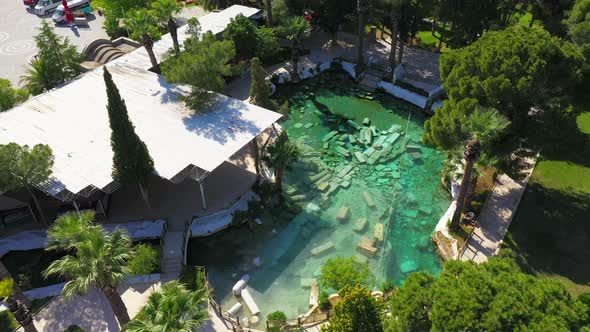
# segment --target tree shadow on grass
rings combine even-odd
[[[516,215],[511,225],[508,236],[503,247],[503,253],[513,255],[521,267],[526,271],[532,273],[557,274],[565,277],[580,285],[590,285],[590,266],[587,262],[590,258],[590,247],[588,241],[590,234],[590,223],[588,219],[590,212],[590,200],[586,197],[561,191],[549,189],[535,183],[531,183],[526,191]]]

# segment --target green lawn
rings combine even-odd
[[[577,125],[580,131],[586,134],[590,134],[590,112],[586,112],[579,114],[577,117]]]
[[[549,161],[540,161],[537,165],[532,178],[532,181],[548,189],[567,192],[579,195],[590,195],[590,168],[566,161],[547,160]]]
[[[419,39],[417,46],[423,48],[433,51],[435,51],[438,49],[439,39],[432,35],[431,30],[425,30],[417,32],[417,39]],[[441,54],[450,50],[450,49],[446,43],[443,43],[441,50]]]
[[[545,278],[557,280],[564,284],[573,295],[590,291],[590,236],[590,137],[583,128],[590,123],[590,118],[568,114],[558,119],[556,126],[561,130],[546,131],[537,129],[539,136],[531,139],[543,148],[542,153],[510,228],[502,249],[502,254],[513,256],[524,270]],[[576,114],[585,114],[590,108],[590,101],[576,103]],[[545,135],[545,142],[540,141]]]

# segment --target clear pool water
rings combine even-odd
[[[282,310],[291,318],[308,311],[310,289],[302,286],[312,278],[317,278],[324,262],[329,258],[341,256],[357,256],[359,260],[367,261],[379,285],[387,278],[399,283],[412,271],[439,272],[441,264],[430,238],[436,224],[448,206],[450,198],[439,183],[443,154],[420,144],[424,117],[418,109],[386,95],[377,94],[368,96],[354,88],[352,82],[345,75],[327,74],[296,86],[297,91],[280,91],[283,97],[289,99],[291,107],[289,118],[282,124],[291,139],[299,144],[302,152],[301,158],[285,175],[284,184],[288,200],[300,208],[293,211],[282,209],[267,211],[263,217],[264,225],[228,230],[209,238],[191,240],[189,262],[206,264],[218,299],[224,308],[228,308],[239,300],[231,294],[231,287],[242,274],[248,273],[251,278],[248,287],[262,312],[260,318],[275,310]],[[379,236],[379,224],[383,225],[384,241],[373,243],[375,254],[371,254],[357,247],[362,237],[372,240]],[[349,210],[345,220],[338,220],[337,215]],[[319,254],[312,254],[322,246],[331,248]],[[367,117],[370,121],[370,127],[361,125]],[[263,264],[257,267],[254,261],[258,256]],[[246,310],[242,309],[240,317],[247,317]],[[362,127],[359,131],[348,119]],[[367,135],[371,136],[371,144],[366,141]],[[347,158],[345,150],[352,154]]]

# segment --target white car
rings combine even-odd
[[[56,9],[62,2],[62,0],[40,0],[37,4],[34,9],[35,14],[42,16],[46,15],[50,12]]]
[[[72,13],[79,11],[83,11],[85,9],[90,9],[90,0],[74,0],[67,3]],[[56,23],[66,22],[66,16],[64,7],[61,3],[55,11],[51,19]]]

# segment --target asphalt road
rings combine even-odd
[[[6,78],[13,82],[13,84],[18,85],[20,78],[24,73],[30,58],[36,54],[36,47],[33,38],[43,18],[36,15],[26,6],[19,0],[4,0],[0,6],[0,78]],[[104,17],[91,15],[87,19],[87,25],[81,25],[76,27],[72,27],[67,25],[55,25],[55,29],[56,33],[61,36],[68,37],[71,43],[77,46],[80,52],[86,44],[91,41],[98,38],[109,38],[102,28],[104,21]],[[50,13],[46,18],[50,20]],[[51,25],[54,25],[53,21],[49,21]]]

